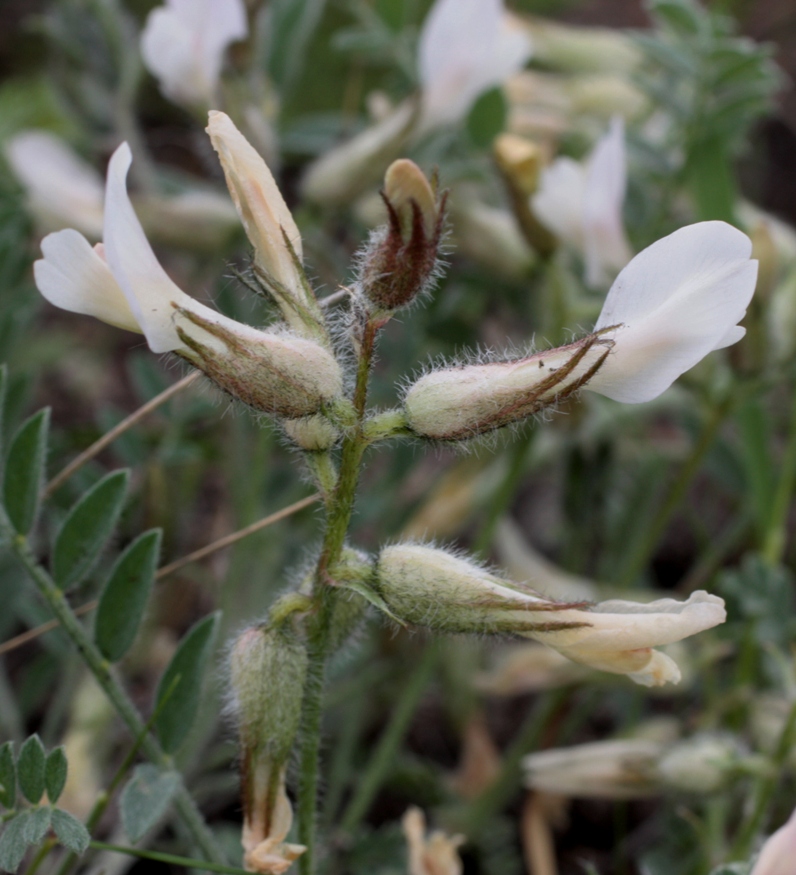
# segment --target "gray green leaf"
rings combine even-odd
[[[17,762],[17,773],[20,790],[27,800],[33,804],[38,804],[45,790],[45,750],[37,734],[33,735],[26,740],[21,749]]]
[[[191,729],[199,705],[203,675],[212,640],[220,615],[215,613],[196,623],[182,639],[170,663],[160,680],[156,696],[156,712],[155,727],[164,750],[168,753],[175,753]]]
[[[8,809],[14,809],[16,800],[16,771],[13,752],[13,744],[9,741],[0,746],[0,805]]]
[[[90,841],[90,836],[84,824],[67,812],[60,809],[53,809],[52,814],[52,827],[55,834],[61,844],[74,853],[81,854],[86,850]]]
[[[35,524],[43,484],[50,414],[49,408],[45,408],[32,416],[21,425],[11,443],[6,461],[3,485],[3,501],[10,520],[16,530],[21,534],[27,534]]]
[[[128,478],[128,471],[117,471],[106,476],[81,497],[71,509],[58,534],[53,551],[52,570],[56,583],[64,590],[81,580],[90,570],[117,523],[125,497]]]
[[[31,815],[31,811],[23,811],[7,824],[0,838],[0,870],[11,873],[16,872],[24,856],[28,846],[25,836],[27,822]]]
[[[45,767],[45,787],[49,801],[52,805],[56,803],[62,792],[66,782],[68,767],[66,756],[63,747],[58,747],[51,752],[47,757]]]
[[[151,827],[163,816],[180,784],[179,775],[175,772],[162,772],[153,764],[143,764],[137,767],[132,777],[121,794],[120,804],[123,826],[131,842],[138,842]]]
[[[132,644],[140,626],[154,579],[160,552],[161,530],[152,530],[142,534],[121,554],[114,567],[100,598],[95,625],[95,640],[99,649],[108,660],[115,662],[122,658]]]

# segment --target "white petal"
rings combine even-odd
[[[766,841],[750,875],[792,875],[796,853],[796,810],[787,822]]]
[[[623,119],[617,116],[612,119],[609,131],[596,145],[587,162],[583,210],[586,274],[587,283],[597,286],[603,282],[607,271],[617,272],[628,263],[632,255],[623,227],[622,210],[626,188],[626,162]]]
[[[92,316],[117,327],[140,333],[141,329],[106,262],[80,233],[72,229],[67,229],[49,235],[43,239],[41,246],[44,258],[34,263],[34,276],[38,289],[49,302],[65,310]]]
[[[563,241],[582,253],[585,244],[583,223],[584,203],[586,192],[586,173],[584,167],[578,162],[566,156],[555,160],[549,167],[543,169],[540,175],[538,190],[532,197],[532,206],[533,210],[542,223]]]
[[[225,50],[231,42],[245,37],[247,33],[246,13],[242,0],[170,0],[165,7],[158,7],[149,14],[141,39],[141,53],[147,67],[158,79],[164,93],[176,102],[187,105],[208,105],[213,101]]]
[[[292,258],[283,238],[283,231],[300,261],[302,257],[302,242],[299,230],[269,169],[262,158],[224,112],[210,111],[207,131],[221,162],[230,192],[250,240],[263,267],[287,288],[303,298],[305,292]]]
[[[454,123],[464,117],[475,100],[482,92],[498,84],[524,65],[530,55],[531,46],[526,36],[508,23],[502,0],[438,0],[427,15],[420,37],[418,52],[419,75],[423,90],[423,119],[420,126],[427,130],[437,126]]]
[[[184,348],[174,324],[175,305],[201,313],[206,318],[217,321],[221,318],[219,314],[191,298],[176,286],[159,263],[147,239],[130,201],[126,187],[126,176],[132,160],[129,146],[124,142],[114,153],[108,167],[105,208],[105,230],[104,241],[108,263],[146,337],[150,348],[155,352],[165,352]]]
[[[73,226],[97,240],[102,234],[102,179],[95,169],[81,158],[62,140],[48,131],[23,131],[9,139],[5,147],[5,154],[13,171],[27,191],[32,212],[49,227]]]
[[[704,222],[681,229],[654,244],[634,258],[620,274],[609,292],[595,330],[621,324],[614,334],[615,348],[587,388],[623,402],[634,403],[650,400],[660,394],[681,374],[692,367],[709,352],[739,338],[739,332],[733,330],[744,315],[755,288],[757,263],[749,260],[751,241],[742,232],[722,222]]]
[[[563,622],[582,622],[590,625],[581,628],[539,633],[534,633],[534,637],[563,651],[600,652],[633,651],[672,643],[725,622],[726,614],[723,599],[702,591],[694,592],[685,603],[672,599],[662,599],[644,605],[621,600],[606,601],[587,611],[567,610],[556,613],[556,620]]]

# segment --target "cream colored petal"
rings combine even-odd
[[[43,239],[41,246],[44,258],[34,263],[34,277],[38,289],[49,302],[65,310],[92,316],[117,327],[140,333],[141,329],[109,267],[97,250],[92,248],[86,239],[74,229],[67,229],[49,235]]]
[[[533,211],[545,226],[564,242],[579,252],[583,252],[585,244],[583,219],[584,201],[586,194],[586,175],[583,165],[570,158],[559,158],[541,172],[538,189],[531,201]]]
[[[298,271],[283,237],[283,231],[300,261],[302,257],[302,243],[300,233],[269,169],[262,158],[239,131],[228,116],[222,112],[210,111],[207,131],[221,162],[229,189],[248,236],[254,248],[257,263],[291,292],[302,299],[307,297]]]

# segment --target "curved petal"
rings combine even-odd
[[[108,264],[153,352],[163,352],[185,349],[175,329],[175,306],[201,314],[205,318],[218,323],[225,318],[184,293],[168,276],[154,254],[130,201],[126,187],[126,178],[132,159],[129,146],[125,142],[114,152],[108,167],[105,207],[105,230],[104,241]]]
[[[736,324],[742,319],[754,291],[758,262],[750,260],[751,242],[742,232],[722,222],[705,222],[683,228],[657,242],[634,258],[620,274],[609,292],[595,330],[620,325],[612,336],[616,346],[587,388],[619,401],[635,403],[651,400],[665,390],[681,374],[692,367],[709,352],[741,338]]]
[[[720,624],[727,619],[723,599],[702,591],[694,592],[685,603],[672,599],[662,599],[646,604],[616,600],[600,603],[589,611],[567,610],[557,612],[556,620],[562,622],[577,622],[588,624],[580,628],[534,633],[533,637],[564,651],[570,650],[585,653],[632,651],[673,643]]]
[[[750,875],[790,875],[793,871],[793,861],[796,856],[796,812],[794,812],[786,823],[772,835],[768,839],[763,846],[753,869]]]
[[[49,235],[42,240],[41,248],[44,258],[34,263],[34,274],[36,285],[43,296],[52,304],[68,311],[92,316],[117,327],[140,333],[141,329],[107,263],[80,233],[72,229],[66,229]]]

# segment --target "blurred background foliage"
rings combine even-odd
[[[724,357],[712,356],[657,402],[625,408],[592,396],[468,456],[404,443],[370,457],[356,518],[355,543],[366,550],[402,533],[462,544],[547,592],[650,598],[651,591],[684,596],[701,587],[722,595],[728,602],[728,624],[678,647],[683,684],[652,694],[612,676],[547,664],[526,646],[453,639],[436,643],[373,621],[334,664],[325,730],[323,826],[328,830],[325,874],[382,875],[407,871],[399,819],[409,804],[421,805],[442,829],[468,837],[461,853],[467,875],[556,874],[705,875],[724,861],[745,859],[796,804],[796,774],[791,742],[796,686],[794,652],[792,498],[796,466],[796,232],[796,109],[796,11],[788,0],[635,3],[622,0],[517,0],[512,10],[575,25],[617,29],[639,59],[615,70],[539,52],[531,62],[535,98],[509,86],[481,95],[463,126],[434,133],[411,148],[413,157],[452,190],[450,270],[434,297],[393,322],[381,342],[372,402],[391,405],[396,382],[431,358],[456,355],[465,347],[557,343],[596,316],[604,293],[584,287],[577,253],[540,257],[523,237],[492,153],[493,138],[507,129],[535,139],[547,153],[582,157],[616,111],[626,116],[630,180],[624,218],[635,251],[689,221],[721,217],[750,232],[763,268],[746,340]],[[415,46],[428,0],[251,0],[255,34],[230,52],[229,103],[246,93],[267,121],[263,144],[304,236],[306,261],[322,296],[350,279],[349,262],[371,226],[372,196],[333,209],[302,201],[299,182],[309,161],[368,126],[380,103],[393,106],[416,87]],[[222,176],[198,118],[164,98],[135,51],[139,32],[153,4],[142,0],[6,0],[0,7],[0,147],[19,131],[37,127],[60,135],[99,171],[121,138],[134,143],[139,190],[164,196],[198,185],[221,192]],[[43,553],[73,501],[114,467],[132,468],[131,494],[109,555],[70,600],[75,606],[91,599],[118,552],[143,530],[161,526],[166,563],[308,495],[282,437],[204,386],[193,385],[137,425],[55,492],[36,538]],[[51,476],[100,435],[181,376],[177,365],[151,357],[140,338],[55,309],[40,300],[30,274],[41,234],[11,167],[0,166],[0,358],[10,367],[2,430],[8,437],[34,409],[51,406],[53,427],[47,466]],[[265,609],[305,565],[319,536],[319,512],[310,508],[168,578],[157,586],[139,642],[121,665],[127,686],[146,713],[158,677],[184,631],[214,609],[223,611],[219,644]],[[71,769],[65,806],[82,818],[130,746],[63,633],[55,630],[0,656],[0,736],[19,741],[36,730],[48,748],[65,742]],[[731,737],[735,755],[716,785],[659,784],[645,800],[589,799],[539,807],[540,794],[523,790],[520,760],[531,750],[617,737],[689,738],[702,732]],[[243,233],[229,227],[208,242],[161,215],[159,253],[185,289],[247,322],[262,322],[268,314],[228,269],[248,263]],[[178,762],[215,830],[235,847],[239,816],[232,736],[219,715],[225,692],[219,654],[208,674],[200,717]],[[0,642],[50,619],[17,564],[0,558]],[[166,872],[175,866],[103,854],[88,861],[86,871]],[[184,842],[168,818],[143,844],[185,851]],[[531,849],[541,830],[557,848],[558,868],[545,869]],[[508,228],[500,251],[476,222],[486,210],[490,229]],[[105,837],[119,834],[118,810],[111,805],[99,829]]]

